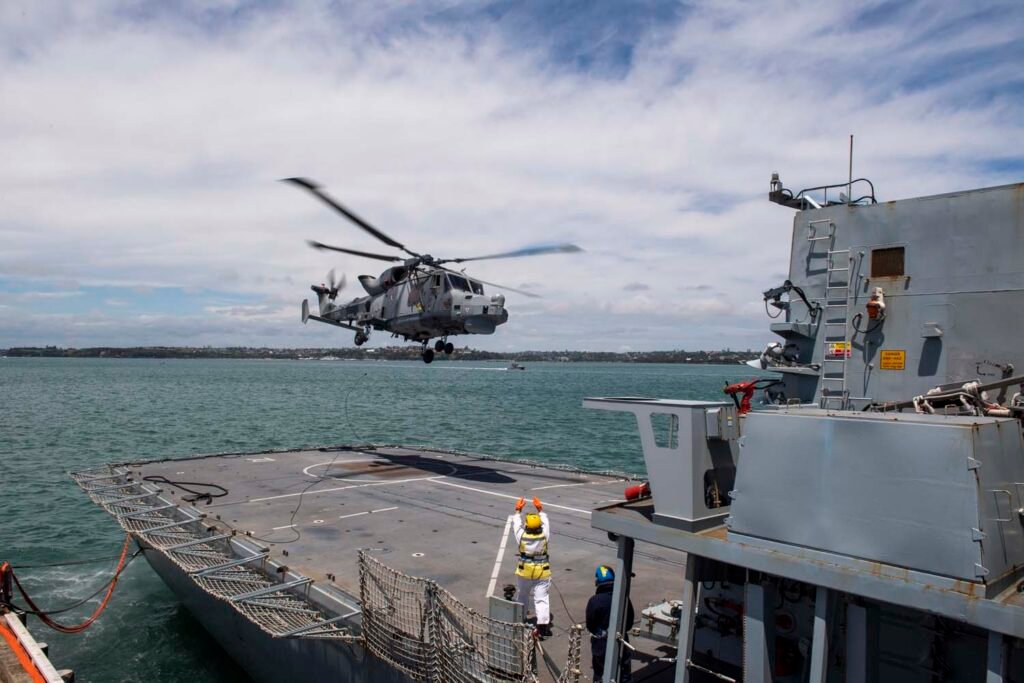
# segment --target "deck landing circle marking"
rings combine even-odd
[[[349,460],[339,462],[337,461],[327,461],[307,466],[302,470],[303,474],[312,478],[324,480],[328,479],[337,481],[362,483],[370,481],[376,481],[373,474],[365,475],[361,477],[339,477],[327,475],[320,475],[312,474],[309,470],[322,466],[329,466],[333,464],[342,464],[358,462],[392,462],[382,458],[369,459]],[[442,463],[450,469],[446,474],[440,475],[436,474],[430,476],[435,477],[441,477],[454,475],[459,471],[459,467],[451,463]],[[401,480],[393,480],[394,483],[400,483],[404,481],[415,481],[415,479],[403,479]],[[408,467],[411,470],[416,468]]]

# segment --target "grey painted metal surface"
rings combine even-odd
[[[604,683],[613,683],[619,679],[619,669],[618,664],[624,647],[623,640],[626,636],[625,622],[631,589],[635,546],[634,539],[627,537],[619,537],[617,544],[617,552],[614,566],[615,578],[608,627],[608,638],[606,651]]]
[[[729,524],[730,536],[750,545],[762,538],[972,581],[994,582],[1024,564],[1024,546],[1015,510],[1023,506],[1014,483],[1024,481],[1024,450],[1018,421],[1004,418],[868,413],[833,414],[819,409],[748,414],[743,425],[742,456]]]
[[[848,251],[852,260],[850,316],[864,309],[874,287],[883,287],[886,304],[885,321],[866,334],[849,327],[852,349],[844,368],[850,395],[881,401],[917,395],[938,384],[974,379],[981,373],[996,373],[989,361],[1024,368],[1024,348],[1018,343],[1024,329],[1024,272],[1019,268],[1024,258],[1024,183],[864,206],[841,205],[797,212],[793,219],[789,279],[804,290],[812,303],[824,306],[829,302],[825,288],[829,251]],[[798,353],[801,364],[823,366],[828,355],[825,328],[827,310],[813,320],[805,304],[794,296],[785,318],[790,327],[776,329]],[[877,249],[904,248],[904,274],[890,277],[872,277],[872,258],[880,258]],[[807,391],[816,385],[787,373],[788,395],[810,401]],[[887,369],[882,352],[904,352],[903,369]],[[813,233],[819,237],[832,231],[835,240],[809,240]],[[869,330],[865,314],[858,328]]]
[[[829,645],[830,639],[829,626],[832,622],[833,610],[830,604],[831,598],[829,590],[819,585],[816,589],[815,607],[812,644],[808,679],[809,683],[824,683],[827,679],[827,673],[829,661]]]
[[[696,612],[696,603],[698,582],[696,569],[701,560],[698,556],[689,556],[685,572],[682,591],[680,597],[683,607],[681,611],[678,631],[678,642],[676,650],[676,662],[674,683],[688,683],[691,679],[691,670],[690,663],[693,650],[693,641]]]
[[[772,679],[772,670],[769,649],[769,642],[772,632],[770,622],[772,615],[765,586],[754,580],[747,583],[745,589],[745,609],[743,615],[743,660],[744,664],[743,673],[745,683],[769,683]]]
[[[1024,639],[1024,604],[1013,587],[990,599],[984,599],[984,585],[921,573],[802,547],[764,543],[754,545],[727,539],[724,526],[696,534],[652,523],[640,504],[613,505],[594,511],[592,522],[596,528],[661,546],[679,549],[691,556],[697,556],[878,601],[906,606]]]
[[[633,413],[636,419],[651,489],[661,502],[655,513],[657,521],[689,530],[698,530],[721,522],[729,511],[727,492],[732,489],[736,468],[738,425],[735,406],[730,402],[689,401],[622,397],[614,398],[584,399],[585,408]]]

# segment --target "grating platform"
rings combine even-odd
[[[165,477],[170,481],[213,483],[228,490],[227,495],[206,502],[186,503],[190,493],[160,482],[161,498],[206,514],[206,524],[219,526],[218,532],[248,534],[269,550],[270,558],[322,586],[332,586],[351,596],[360,596],[358,552],[363,551],[398,572],[435,581],[470,608],[488,614],[488,594],[501,594],[503,584],[513,583],[517,552],[509,521],[516,499],[540,497],[552,523],[551,551],[554,587],[550,598],[555,636],[543,644],[553,663],[563,664],[568,643],[568,625],[584,620],[586,602],[593,591],[593,570],[598,563],[614,563],[615,547],[605,532],[590,527],[590,510],[621,499],[626,482],[623,477],[549,468],[531,464],[416,448],[367,446],[208,456],[130,464],[132,478]],[[646,606],[673,597],[681,588],[686,556],[676,551],[638,543],[635,561],[632,597],[637,613]],[[655,643],[635,638],[640,653],[633,667],[636,672],[649,665],[651,674],[667,667],[653,658],[672,653]],[[590,656],[588,640],[585,635],[582,656],[584,680],[588,680]],[[543,661],[538,671],[547,679]]]

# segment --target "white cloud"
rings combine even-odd
[[[459,31],[427,19],[435,6],[367,2],[339,10],[318,1],[273,11],[202,1],[139,19],[145,7],[111,2],[72,6],[32,3],[0,9],[0,43],[8,46],[0,64],[0,192],[2,196],[0,275],[31,283],[57,278],[140,291],[163,286],[251,294],[252,303],[208,307],[204,314],[143,320],[110,316],[89,328],[97,343],[247,343],[348,343],[348,335],[298,323],[298,303],[332,265],[352,276],[380,270],[378,263],[310,251],[305,237],[375,251],[386,249],[276,178],[294,175],[313,177],[362,215],[399,239],[437,255],[468,255],[543,241],[572,240],[587,253],[475,264],[469,271],[494,282],[539,283],[543,302],[508,295],[511,321],[493,337],[468,339],[474,347],[618,348],[624,335],[633,348],[738,344],[769,338],[759,296],[787,261],[790,212],[765,201],[769,173],[778,169],[788,184],[807,186],[844,178],[847,133],[857,134],[856,171],[872,178],[884,199],[1020,180],[985,168],[1022,134],[1021,97],[1000,90],[1019,65],[994,53],[963,76],[953,66],[973,51],[997,48],[1021,36],[1021,10],[1011,4],[980,17],[949,4],[909,6],[876,26],[857,28],[850,3],[782,4],[696,3],[681,24],[647,36],[635,47],[632,68],[621,80],[559,67],[541,47],[524,48],[494,24]],[[77,332],[20,309],[8,311],[0,346],[29,338],[61,343]],[[648,283],[650,290],[622,292],[623,283]],[[241,18],[226,21],[225,5]]]

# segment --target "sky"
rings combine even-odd
[[[7,0],[0,11],[0,346],[344,346],[352,333],[300,320],[300,303],[333,266],[351,282],[341,298],[359,296],[355,275],[380,273],[384,263],[308,249],[307,238],[369,251],[388,250],[279,178],[312,177],[354,211],[416,250],[453,258],[558,241],[576,242],[585,252],[473,264],[471,275],[541,293],[539,300],[506,293],[510,320],[494,334],[455,340],[491,350],[610,350],[760,348],[771,340],[760,292],[785,280],[793,211],[766,201],[772,171],[795,189],[846,179],[849,134],[855,135],[854,173],[871,178],[882,201],[1024,181],[1024,2],[862,2],[469,1],[284,2],[229,0],[52,2]],[[371,343],[394,343],[379,332]]]

